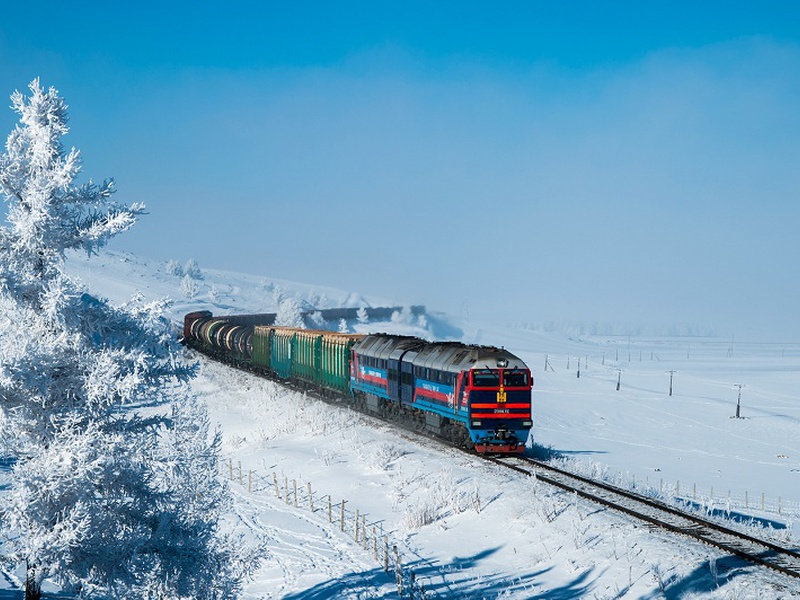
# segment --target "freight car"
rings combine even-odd
[[[414,337],[381,334],[359,335],[273,326],[268,316],[248,315],[215,317],[207,310],[185,315],[183,333],[184,343],[216,359],[306,388],[313,388],[324,395],[348,398],[360,408],[393,419],[409,420],[430,432],[475,449],[478,453],[519,453],[523,451],[532,425],[531,404],[532,375],[524,362],[505,349],[452,342],[430,342]]]

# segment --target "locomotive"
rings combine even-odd
[[[361,409],[392,419],[410,421],[429,432],[484,454],[511,454],[523,452],[532,426],[531,404],[532,374],[523,361],[505,349],[488,346],[468,345],[458,342],[429,342],[416,337],[384,334],[352,334],[274,326],[274,315],[238,315],[214,317],[208,310],[188,313],[184,318],[183,343],[218,360],[330,396],[345,398]]]

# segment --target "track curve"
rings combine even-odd
[[[582,476],[529,457],[495,457],[487,456],[483,459],[537,479],[646,522],[660,528],[693,538],[749,561],[772,569],[800,580],[800,552],[794,549],[781,546],[773,542],[740,532],[692,513],[640,494]]]

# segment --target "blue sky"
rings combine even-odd
[[[119,200],[145,202],[151,213],[113,246],[162,260],[196,258],[200,265],[336,286],[458,313],[487,314],[514,322],[572,321],[704,325],[724,334],[768,330],[792,340],[800,336],[798,259],[800,121],[800,4],[792,2],[500,2],[214,3],[40,3],[5,7],[0,29],[0,93],[9,95],[37,76],[60,91],[70,105],[72,131],[64,141],[82,150],[87,177],[116,177]],[[16,115],[0,111],[0,131],[11,131]]]

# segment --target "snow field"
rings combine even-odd
[[[394,578],[383,573],[382,554],[376,562],[371,545],[367,550],[353,540],[351,525],[342,534],[336,513],[343,498],[349,511],[359,510],[370,524],[379,522],[392,545],[397,544],[402,561],[431,598],[616,597],[656,597],[667,589],[683,597],[738,598],[789,597],[779,577],[691,541],[673,538],[530,479],[524,479],[430,442],[410,440],[408,435],[346,409],[333,407],[254,376],[205,361],[195,387],[223,431],[223,475],[227,479],[232,464],[237,524],[252,539],[265,538],[266,558],[244,598],[396,598]],[[301,493],[297,508],[284,498],[284,481],[296,481]],[[318,510],[311,514],[303,494],[311,481]],[[324,497],[333,496],[334,522],[329,524]],[[281,497],[277,498],[272,487],[277,478]],[[244,475],[239,482],[239,461]]]
[[[266,381],[209,363],[195,384],[224,433],[223,472],[243,461],[244,485],[232,483],[239,509],[230,516],[255,540],[259,536],[243,525],[237,514],[260,510],[260,522],[273,523],[272,508],[285,515],[287,504],[270,493],[246,492],[248,469],[269,483],[273,475],[297,480],[301,493],[309,480],[316,494],[346,500],[395,537],[405,560],[428,585],[428,592],[442,598],[631,597],[667,597],[768,598],[800,597],[786,580],[681,538],[669,537],[555,491],[519,481],[424,442],[412,442],[389,426],[288,393]],[[740,512],[797,530],[794,505],[798,500],[800,407],[800,344],[766,343],[727,338],[568,335],[428,314],[437,337],[504,346],[521,356],[535,372],[533,434],[538,445],[558,452],[570,467],[617,484],[658,493],[663,479],[664,496],[672,496],[678,482],[684,499],[696,488],[697,503],[719,514]],[[188,310],[207,308],[218,314],[274,310],[276,296],[322,299],[331,304],[358,302],[358,294],[269,280],[256,276],[205,270],[198,298],[182,299],[179,278],[166,273],[161,262],[110,252],[87,261],[77,257],[69,265],[91,288],[121,303],[139,288],[150,298],[177,297],[169,315],[177,324]],[[316,583],[313,563],[283,559],[290,583],[284,584],[260,574],[247,590],[246,598],[345,598],[344,588],[357,590],[349,597],[386,597],[382,566],[348,536],[336,541],[353,547],[354,565],[323,572],[324,582]],[[738,383],[742,383],[742,419],[734,419]],[[668,397],[669,371],[674,370],[674,395]],[[454,510],[448,503],[454,488],[460,495]],[[212,299],[206,292],[215,284],[220,292]],[[278,538],[266,544],[268,549],[282,546]],[[773,532],[787,540],[789,528]],[[322,547],[334,546],[320,534]],[[763,493],[767,511],[759,510]],[[327,515],[317,524],[328,528]],[[575,375],[579,357],[582,377]],[[777,515],[779,497],[784,515]],[[481,512],[472,505],[477,495]]]

